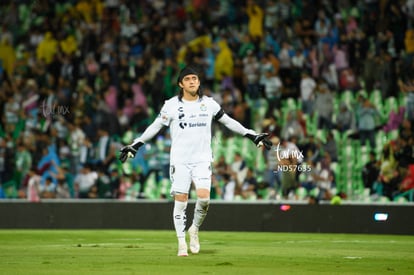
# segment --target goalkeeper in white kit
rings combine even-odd
[[[180,88],[179,95],[173,97],[165,102],[158,116],[142,135],[134,140],[131,144],[121,148],[119,160],[124,163],[129,157],[133,158],[140,147],[154,137],[164,127],[170,127],[171,140],[170,165],[171,194],[174,198],[173,220],[178,240],[178,256],[188,256],[188,250],[186,240],[186,211],[191,183],[194,182],[197,196],[192,224],[188,230],[190,238],[190,251],[194,254],[199,253],[200,249],[198,234],[199,229],[205,218],[209,207],[213,156],[211,147],[212,129],[212,121],[218,121],[234,132],[250,139],[258,146],[264,145],[268,150],[273,146],[266,133],[258,134],[254,131],[246,128],[226,114],[217,102],[212,98],[203,95],[200,86],[199,72],[193,67],[187,66],[180,71],[177,82]]]

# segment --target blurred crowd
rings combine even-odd
[[[270,133],[276,149],[269,152],[259,151],[265,163],[262,167],[246,159],[249,154],[236,149],[230,159],[222,153],[216,156],[213,186],[213,197],[226,200],[280,198],[290,199],[329,200],[336,196],[346,199],[350,190],[337,185],[344,176],[346,149],[350,147],[356,155],[362,147],[367,157],[359,167],[357,178],[369,194],[393,199],[414,187],[413,151],[414,141],[414,0],[245,0],[183,0],[179,1],[79,0],[53,1],[49,0],[0,2],[0,103],[0,198],[27,198],[33,202],[46,198],[168,198],[168,166],[169,132],[163,131],[142,149],[133,160],[123,165],[117,159],[119,147],[129,143],[150,124],[165,100],[177,93],[176,80],[177,72],[188,63],[200,68],[204,92],[218,101],[226,112],[247,127]],[[214,131],[220,132],[220,140],[213,140],[213,144],[225,144],[234,137],[224,128],[217,126]],[[306,167],[282,172],[278,167]],[[282,160],[277,150],[288,152]]]

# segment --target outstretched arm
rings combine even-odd
[[[120,151],[121,153],[119,158],[121,162],[125,162],[129,156],[129,158],[131,158],[135,157],[135,155],[139,148],[144,144],[150,140],[162,129],[164,125],[161,120],[161,118],[157,117],[159,118],[155,119],[151,125],[149,125],[142,135],[134,140],[132,144],[122,147]]]
[[[160,118],[156,118],[151,125],[148,126],[141,136],[135,139],[134,140],[132,144],[133,145],[140,142],[142,143],[146,143],[147,142],[157,135],[159,131],[163,128],[164,124],[162,122]]]
[[[257,135],[256,134],[256,132],[250,129],[245,128],[242,124],[229,116],[227,114],[223,113],[221,117],[217,120],[225,126],[232,131],[244,136],[247,134]]]
[[[258,134],[254,131],[246,128],[237,121],[226,114],[225,114],[223,110],[220,110],[216,116],[216,120],[223,124],[224,125],[229,129],[241,135],[250,139],[251,140],[258,146],[264,145],[266,149],[270,150],[272,145],[272,143],[268,138],[267,139],[268,135],[267,133]]]

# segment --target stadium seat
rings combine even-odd
[[[286,99],[286,106],[289,108],[287,109],[293,110],[297,110],[297,104],[295,99],[291,97],[290,97]]]
[[[159,197],[156,179],[155,173],[152,173],[147,179],[145,185],[144,193],[146,198],[151,199],[158,199]]]
[[[17,198],[18,196],[18,191],[16,186],[16,182],[13,180],[9,180],[11,181],[5,182],[2,185],[3,192],[6,198],[11,199]]]
[[[390,200],[389,198],[385,196],[381,196],[378,200],[380,202],[386,203],[391,201]]]
[[[387,136],[387,140],[390,141],[398,139],[399,135],[399,130],[397,129],[395,130],[393,130],[387,133],[389,134],[385,135]]]
[[[317,129],[315,134],[315,138],[316,138],[320,140],[324,143],[326,142],[326,138],[327,134],[325,129]]]
[[[397,197],[396,197],[392,200],[395,202],[400,203],[404,203],[408,202],[408,199],[403,196],[399,196]]]
[[[296,189],[296,195],[298,200],[303,200],[308,196],[308,192],[307,192],[306,188],[302,187],[300,187]]]
[[[380,90],[378,89],[374,89],[371,93],[369,98],[371,102],[377,102],[382,101],[382,94]]]
[[[393,111],[396,113],[397,113],[399,108],[399,104],[396,98],[396,97],[391,96],[386,99],[385,98],[384,109],[386,117],[388,117],[392,110]]]
[[[406,191],[403,193],[399,194],[394,197],[394,201],[397,201],[404,200],[400,198],[405,198],[407,202],[408,201],[413,202],[414,200],[414,189],[409,189],[411,190]]]
[[[165,178],[163,178],[160,183],[159,192],[159,194],[164,196],[167,197],[169,193],[171,187],[171,183],[169,179]]]
[[[259,172],[262,172],[266,170],[266,161],[262,153],[261,152],[257,154],[256,159],[256,167]]]
[[[352,107],[355,99],[354,98],[353,92],[350,90],[347,90],[343,91],[340,98],[341,102],[345,102],[346,103],[348,107]]]

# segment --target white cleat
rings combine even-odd
[[[189,228],[188,232],[190,237],[190,251],[194,254],[198,254],[200,250],[200,247],[198,235],[198,229],[193,225]]]
[[[188,251],[187,244],[185,243],[181,243],[183,244],[179,244],[178,251],[177,257],[178,256],[184,257],[188,256]]]

